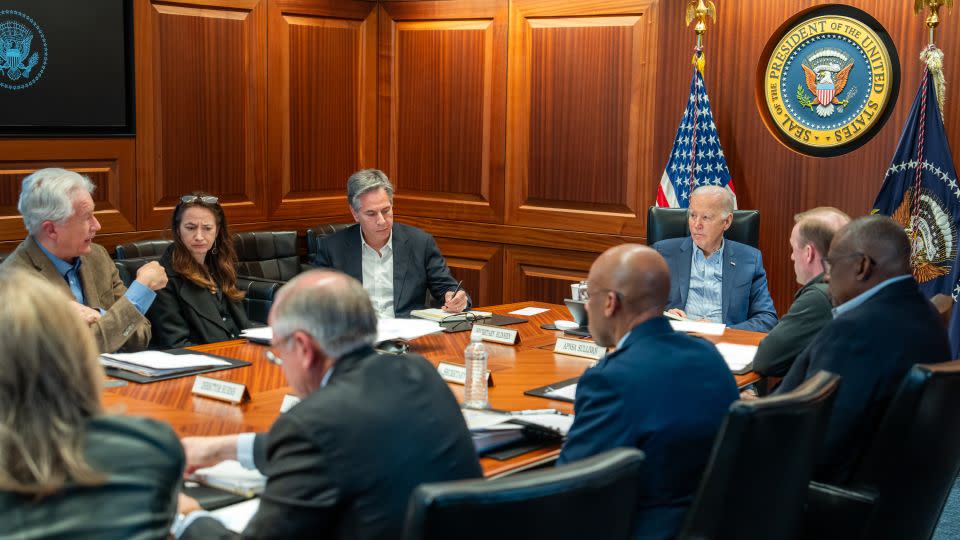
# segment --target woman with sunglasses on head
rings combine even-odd
[[[242,304],[243,293],[237,287],[235,250],[223,210],[216,197],[200,192],[194,192],[181,198],[173,212],[171,229],[174,242],[161,257],[160,263],[167,272],[168,282],[165,288],[160,290],[148,314],[152,327],[152,348],[175,348],[234,339],[239,336],[240,331],[250,326]]]

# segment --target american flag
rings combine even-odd
[[[694,67],[688,101],[671,152],[670,157],[662,176],[657,195],[657,205],[661,207],[672,207],[687,208],[689,200],[690,192],[697,187],[705,185],[717,185],[727,187],[733,194],[733,186],[713,117],[702,73],[698,68]]]

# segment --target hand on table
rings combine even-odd
[[[187,515],[195,511],[202,510],[202,508],[195,499],[182,493],[178,494],[178,513],[185,515]]]
[[[186,465],[183,475],[188,476],[197,469],[214,465],[222,461],[230,459],[237,459],[237,435],[225,435],[227,436],[204,437],[186,437],[180,440],[186,456]]]

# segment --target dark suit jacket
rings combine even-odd
[[[106,310],[101,318],[90,327],[100,352],[114,352],[120,349],[131,351],[146,349],[151,337],[150,323],[125,296],[126,289],[110,256],[102,246],[93,243],[91,254],[82,256],[79,276],[83,291],[85,303],[88,307]],[[51,260],[44,254],[32,236],[28,236],[0,266],[0,270],[18,268],[39,273],[42,277],[64,291],[70,300],[74,297],[67,282],[57,271]]]
[[[729,405],[739,397],[734,378],[722,357],[712,344],[702,339],[673,331],[666,318],[657,317],[633,328],[624,344],[585,372],[578,382],[575,403],[576,416],[558,460],[560,464],[585,458],[616,447],[636,447],[645,453],[644,472],[639,489],[640,493],[634,539],[670,539],[678,532],[707,462],[715,438]]]
[[[435,299],[442,301],[446,292],[455,290],[458,282],[452,276],[432,236],[418,228],[394,222],[392,230],[394,273],[394,312],[397,317],[406,316],[414,309],[424,309],[427,289]],[[332,268],[347,274],[362,282],[361,232],[359,224],[355,224],[321,240],[314,264],[322,268]]]
[[[727,239],[724,245],[722,271],[722,288],[721,297],[723,322],[733,328],[757,331],[768,331],[777,323],[777,314],[767,286],[767,280],[760,251],[752,247]],[[690,279],[690,271],[694,245],[691,237],[661,240],[652,246],[666,259],[671,275],[671,286],[667,309],[682,308],[686,305]]]
[[[409,496],[419,483],[481,477],[481,471],[472,441],[456,399],[431,363],[416,355],[379,355],[368,347],[337,360],[327,386],[315,391],[277,420],[269,432],[257,436],[254,447],[257,468],[269,477],[258,511],[241,537],[249,539],[335,538],[360,540],[400,538]],[[199,518],[185,530],[184,539],[234,538],[215,519]]]
[[[169,280],[165,288],[157,291],[157,297],[147,314],[151,322],[153,331],[152,347],[164,349],[184,347],[233,339],[238,336],[230,330],[219,310],[219,301],[215,295],[182,276],[174,270],[172,263],[172,254],[173,246],[170,246],[161,258],[160,263],[165,269]],[[227,315],[240,331],[251,326],[241,303],[225,298]]]
[[[793,364],[776,393],[791,391],[820,369],[841,375],[841,383],[835,399],[824,448],[814,476],[825,481],[842,482],[848,477],[864,447],[869,441],[889,401],[898,388],[904,375],[914,364],[943,362],[950,359],[949,344],[941,320],[929,301],[921,294],[915,281],[910,279],[888,285],[861,305],[839,316],[825,326]]]
[[[828,286],[824,283],[822,273],[800,288],[795,295],[795,300],[786,314],[760,343],[753,362],[753,369],[761,375],[779,377],[784,376],[799,354],[810,342],[823,326],[832,320],[832,305],[828,292]]]
[[[60,540],[92,539],[103,540],[166,540],[174,516],[184,462],[184,454],[178,439],[167,424],[143,418],[104,415],[88,420],[84,450],[89,465],[106,475],[105,482],[100,486],[84,487],[69,484],[62,492],[38,501],[8,492],[0,492],[0,538]]]

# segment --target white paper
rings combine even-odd
[[[397,339],[412,340],[427,335],[443,331],[443,327],[434,321],[421,319],[396,319],[384,318],[378,320],[378,331],[376,341],[379,342],[392,339]]]
[[[193,472],[193,478],[202,483],[228,491],[248,496],[262,492],[267,478],[255,469],[246,469],[237,460],[225,460],[213,466],[199,469]]]
[[[259,508],[260,498],[254,498],[232,505],[221,508],[210,512],[212,516],[220,521],[227,529],[240,534],[246,527],[253,516]]]
[[[476,409],[462,408],[462,413],[470,430],[484,430],[503,423],[513,418],[513,416],[501,413]],[[521,428],[518,424],[517,429]]]
[[[532,307],[527,307],[510,312],[511,315],[531,316],[535,315],[549,311],[549,309],[543,308],[534,307],[530,306]]]
[[[727,343],[717,343],[716,347],[726,362],[731,371],[738,371],[742,369],[752,362],[757,351],[758,347],[750,345],[742,345]]]
[[[725,329],[725,324],[721,323],[717,323],[697,321],[683,321],[671,320],[670,323],[673,329],[680,332],[692,332],[707,335],[722,336]]]
[[[545,392],[545,396],[549,397],[558,398],[565,398],[571,400],[575,399],[577,384],[575,383],[551,391]]]
[[[175,355],[159,351],[144,351],[135,353],[124,353],[104,354],[100,356],[130,364],[160,370],[187,368],[220,365],[230,365],[229,362],[204,355],[192,354]]]
[[[574,415],[556,414],[538,414],[534,415],[525,415],[513,417],[524,422],[532,423],[559,431],[563,435],[567,434],[574,420]],[[570,385],[574,387],[577,385]]]
[[[272,339],[273,332],[272,331],[272,327],[266,326],[268,327],[259,327],[246,329],[241,332],[241,336],[252,341],[265,342],[269,343]]]

